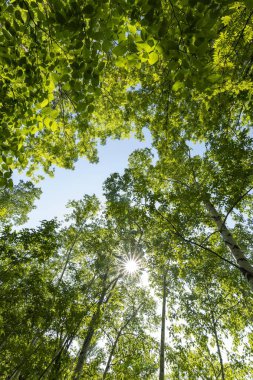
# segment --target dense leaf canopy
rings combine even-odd
[[[206,141],[214,147],[222,132],[233,137],[239,136],[245,139],[252,113],[251,104],[252,84],[251,80],[252,38],[251,2],[217,1],[200,2],[183,0],[174,2],[157,0],[153,2],[145,0],[133,2],[80,1],[5,1],[1,7],[0,55],[1,63],[1,150],[2,184],[10,183],[11,172],[14,168],[27,169],[30,174],[39,164],[48,172],[53,164],[71,169],[78,157],[84,155],[93,161],[97,159],[95,148],[97,139],[105,141],[108,136],[116,138],[127,136],[133,130],[140,136],[143,127],[149,127],[157,140],[165,134],[167,142],[182,138]],[[244,127],[238,130],[238,124],[243,123]]]

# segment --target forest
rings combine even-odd
[[[0,215],[0,379],[13,380],[105,380],[253,380],[253,130],[253,0],[1,0],[0,5]],[[55,167],[73,171],[78,160],[84,157],[92,163],[98,162],[98,147],[112,140],[135,138],[143,142],[146,131],[151,135],[152,147],[133,151],[123,173],[112,173],[103,184],[104,200],[95,195],[83,194],[82,199],[68,200],[65,220],[45,219],[33,229],[24,225],[41,194],[40,185],[44,176],[54,176]],[[15,173],[25,174],[29,180],[12,181]]]

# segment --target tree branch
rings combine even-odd
[[[171,225],[174,231],[172,231],[175,235],[179,236],[182,240],[189,244],[194,245],[213,254],[214,255],[238,269],[241,270],[241,268],[237,265],[229,260],[223,257],[216,252],[211,249],[207,247],[202,245],[202,244],[192,240],[184,237],[175,227],[159,210],[155,209],[158,214]]]
[[[237,205],[244,197],[248,195],[251,190],[253,190],[253,187],[251,187],[251,188],[238,198],[234,203],[229,209],[222,223],[223,225],[225,224],[227,219],[229,215]]]

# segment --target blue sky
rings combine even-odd
[[[76,164],[75,171],[58,168],[56,168],[54,177],[45,176],[45,179],[41,181],[38,185],[42,190],[42,194],[40,200],[36,202],[37,208],[29,214],[29,221],[23,226],[32,228],[37,226],[41,220],[45,219],[49,220],[55,217],[62,219],[64,215],[67,211],[65,206],[68,201],[73,199],[78,200],[85,194],[95,194],[102,199],[102,185],[105,180],[111,173],[116,172],[122,173],[127,166],[129,156],[134,150],[151,146],[151,136],[146,131],[145,136],[147,141],[141,142],[133,138],[122,140],[109,140],[105,146],[99,146],[98,150],[99,156],[99,164],[92,164],[84,159],[80,159]],[[21,179],[27,179],[26,177],[15,173],[14,178],[14,183],[16,183]]]
[[[76,200],[81,199],[84,194],[94,194],[103,200],[103,194],[102,185],[106,178],[112,173],[117,172],[122,173],[128,164],[128,157],[134,150],[147,147],[151,147],[151,136],[147,128],[144,132],[146,141],[141,142],[134,138],[122,140],[108,140],[106,145],[98,147],[99,164],[91,164],[85,159],[80,159],[75,166],[75,171],[60,168],[56,168],[54,177],[50,177],[45,175],[45,179],[41,181],[36,185],[42,189],[41,198],[35,203],[36,207],[29,215],[29,221],[22,227],[27,227],[32,228],[38,226],[41,220],[49,220],[55,217],[61,220],[67,212],[66,205],[69,200]],[[190,143],[189,145],[193,150],[193,154],[202,154],[204,150],[204,145],[198,144],[197,145]],[[15,184],[21,179],[30,180],[26,176],[15,173],[13,179]]]

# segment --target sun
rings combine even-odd
[[[132,258],[131,258],[126,261],[125,260],[124,267],[125,271],[130,274],[134,274],[135,273],[139,270],[139,266],[138,261]]]
[[[119,259],[118,263],[120,272],[126,275],[132,276],[136,274],[140,271],[141,271],[141,264],[139,258],[138,258],[134,256],[126,255],[124,258],[124,256]]]

